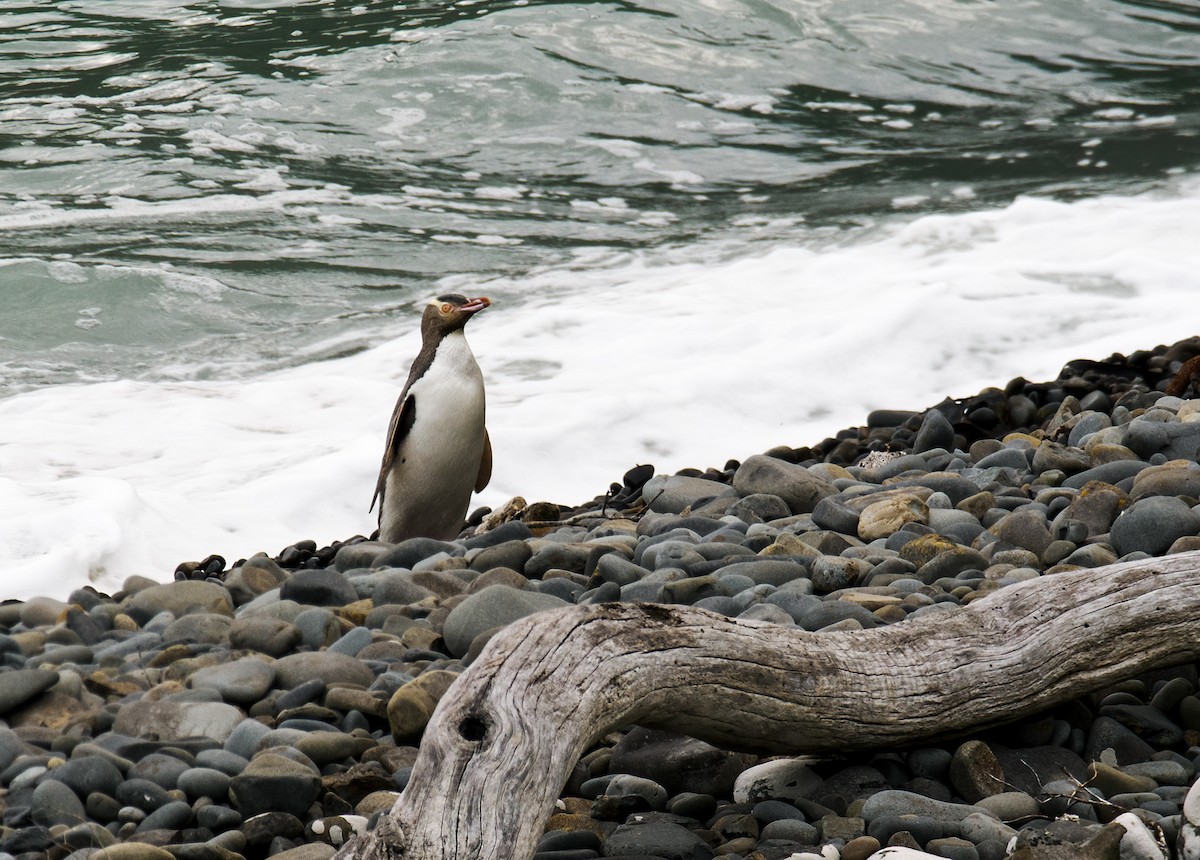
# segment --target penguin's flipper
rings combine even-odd
[[[412,427],[416,417],[415,397],[405,391],[401,396],[396,405],[391,418],[385,449],[374,495],[369,510],[373,510],[376,501],[383,503],[387,478],[398,456],[403,441]]]
[[[489,435],[485,427],[484,434],[484,448],[477,477],[474,488],[477,493],[481,491],[488,485],[492,472],[492,448]]]

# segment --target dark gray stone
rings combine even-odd
[[[649,856],[668,860],[710,860],[714,856],[712,850],[699,835],[678,824],[663,821],[619,826],[604,840],[603,851],[605,857]]]
[[[371,596],[372,601],[375,606],[390,604],[410,605],[434,595],[433,591],[413,581],[413,574],[406,570],[386,570],[376,574],[376,583]]]
[[[463,540],[464,548],[472,549],[495,546],[508,541],[524,541],[532,536],[531,530],[524,522],[517,520],[512,520],[480,535],[474,535]]]
[[[1036,797],[1040,792],[1043,784],[1059,780],[1077,780],[1085,783],[1088,778],[1087,766],[1079,756],[1064,748],[1051,746],[1041,746],[1019,749],[1005,749],[994,746],[993,751],[1011,788]]]
[[[225,800],[231,779],[231,774],[209,767],[192,767],[180,775],[177,782],[177,787],[186,793],[189,798],[195,799],[206,797],[220,802]]]
[[[524,566],[531,556],[533,551],[525,540],[508,540],[493,546],[482,549],[471,561],[472,569],[484,572],[497,567],[508,568],[520,572],[524,572]]]
[[[734,575],[747,577],[756,584],[766,584],[780,586],[797,579],[807,578],[809,569],[798,561],[765,558],[760,560],[742,562],[738,561],[721,567],[719,575],[721,579]]]
[[[648,501],[650,510],[659,513],[679,514],[701,501],[723,497],[737,497],[737,492],[727,484],[696,477],[659,475],[652,478],[643,486],[642,497]]]
[[[401,542],[376,558],[375,566],[411,569],[422,560],[441,552],[445,552],[451,555],[462,555],[462,549],[454,544],[423,537],[416,537]]]
[[[1030,470],[1030,459],[1025,449],[1005,447],[980,459],[976,465],[979,469],[987,469],[999,467],[1016,469],[1018,472]]]
[[[1113,547],[1119,556],[1138,551],[1156,555],[1164,553],[1177,538],[1200,534],[1200,516],[1181,499],[1174,497],[1147,497],[1136,502],[1119,516],[1113,523],[1110,534]]]
[[[1014,546],[1028,550],[1039,557],[1054,539],[1051,535],[1044,514],[1040,512],[1020,510],[1013,513],[1003,519],[989,530],[1001,540]]]
[[[807,794],[808,798],[832,810],[839,816],[845,815],[849,806],[856,800],[868,797],[879,791],[888,790],[890,786],[885,777],[878,769],[864,765],[852,765],[841,769]]]
[[[309,767],[275,752],[265,752],[256,756],[242,772],[231,780],[229,793],[238,812],[245,818],[267,812],[282,812],[304,818],[309,808],[319,795],[321,787],[320,779]]]
[[[583,573],[588,559],[589,548],[570,544],[548,543],[532,554],[524,566],[524,572],[528,577],[539,578],[550,570],[557,569],[577,573]]]
[[[280,587],[280,597],[284,600],[293,600],[301,605],[318,606],[343,606],[358,599],[357,591],[342,572],[332,569],[312,569],[298,571],[286,579]]]
[[[378,562],[381,557],[393,549],[394,545],[384,543],[376,541],[364,541],[345,545],[339,547],[334,557],[333,565],[337,570],[344,571],[359,569],[370,569],[380,566]]]
[[[200,768],[210,768],[231,776],[241,772],[249,762],[249,756],[240,755],[230,749],[201,750],[196,756],[196,766]],[[227,742],[227,746],[231,741],[237,746],[242,739],[252,749],[258,738],[265,734],[269,730],[265,725],[254,720],[248,720],[246,724],[254,724],[261,727],[262,732],[252,739],[247,735],[243,737],[237,737],[241,731],[240,726]]]
[[[149,780],[141,779],[127,779],[118,787],[114,796],[117,801],[128,806],[134,806],[148,813],[164,805],[172,800],[166,789]]]
[[[596,566],[596,573],[602,580],[622,586],[638,581],[651,572],[625,558],[622,554],[614,552],[606,554],[599,559]]]
[[[336,615],[328,608],[315,606],[303,610],[296,615],[293,622],[300,633],[303,645],[314,650],[326,648],[338,639],[342,634],[342,627]]]
[[[813,562],[811,576],[815,592],[825,594],[865,582],[870,575],[872,565],[865,560],[838,556],[822,555]]]
[[[733,486],[741,496],[763,493],[778,496],[787,504],[792,513],[811,513],[820,498],[837,494],[837,489],[828,481],[802,467],[765,455],[753,455],[743,462],[734,475]]]
[[[862,808],[862,817],[869,823],[882,816],[918,816],[935,822],[939,825],[943,835],[958,835],[962,820],[969,815],[976,813],[989,814],[983,808],[973,805],[940,801],[906,791],[892,789],[879,792],[867,799]]]
[[[175,831],[182,828],[192,819],[192,809],[188,803],[181,801],[172,801],[160,807],[148,815],[137,827],[137,833],[144,833],[157,830]]]
[[[100,792],[112,796],[125,777],[113,762],[101,755],[86,755],[71,759],[49,772],[47,778],[61,781],[71,789],[82,799],[94,792]]]
[[[372,643],[372,635],[371,630],[365,627],[359,626],[351,629],[329,646],[328,650],[333,653],[343,654],[353,657],[357,656],[364,648]]]
[[[930,409],[923,418],[913,443],[913,452],[919,454],[939,448],[950,450],[955,447],[955,431],[953,426],[947,418],[937,409]]]
[[[860,516],[859,512],[848,505],[841,496],[827,496],[817,502],[812,512],[813,522],[821,528],[848,535],[857,535]]]
[[[1100,481],[1115,485],[1124,479],[1132,477],[1149,466],[1148,462],[1133,460],[1118,460],[1085,470],[1069,477],[1062,482],[1062,486],[1077,489],[1081,488],[1090,481]]]
[[[661,784],[672,794],[689,793],[725,796],[730,792],[737,776],[752,760],[747,756],[723,751],[703,741],[669,732],[635,727],[613,747],[610,768],[612,772],[642,776]]]
[[[1157,453],[1163,453],[1167,459],[1197,459],[1197,451],[1200,447],[1200,424],[1193,422],[1163,421],[1155,421],[1146,416],[1142,416],[1130,422],[1127,428],[1125,444],[1141,457],[1148,458]]]
[[[126,779],[146,779],[169,791],[177,787],[177,783],[180,776],[189,769],[190,765],[180,759],[173,756],[161,753],[154,753],[142,757],[130,767],[126,775]]]
[[[518,619],[541,611],[569,606],[567,602],[551,595],[515,589],[501,585],[493,585],[471,595],[453,608],[443,623],[442,634],[447,647],[453,656],[460,657],[466,654],[474,637],[487,630],[509,624]]]
[[[747,523],[768,522],[790,516],[791,512],[786,502],[778,496],[764,493],[754,493],[740,499],[728,508],[727,514],[736,517]]]
[[[58,672],[47,669],[19,669],[5,672],[0,677],[0,715],[7,714],[39,695],[59,680]]]
[[[639,798],[644,801],[647,808],[655,810],[662,810],[669,795],[663,786],[651,779],[645,777],[622,773],[613,774],[604,791],[605,797],[617,799]]]
[[[214,689],[223,700],[240,705],[249,705],[258,701],[274,684],[276,674],[273,665],[259,658],[248,657],[197,670],[190,678],[190,687]]]
[[[54,780],[47,780],[40,783],[32,792],[32,813],[34,823],[48,827],[56,825],[74,826],[87,820],[84,805],[76,794],[65,783]]]
[[[881,623],[878,617],[862,606],[841,600],[824,600],[804,611],[796,621],[797,625],[806,630],[815,631],[846,620],[852,619],[856,621],[865,629],[870,629]]]
[[[1183,741],[1183,730],[1160,711],[1149,705],[1119,704],[1100,708],[1101,715],[1113,719],[1153,746],[1171,748]]]

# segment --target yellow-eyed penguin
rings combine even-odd
[[[469,299],[455,293],[434,298],[424,310],[421,326],[422,344],[392,415],[372,507],[379,500],[380,541],[395,542],[418,536],[447,540],[455,538],[463,527],[471,493],[481,491],[491,479],[492,451],[485,424],[485,398],[482,374],[464,335],[464,327],[474,314],[490,306],[490,300],[484,297]]]

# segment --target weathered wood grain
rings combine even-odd
[[[813,753],[891,747],[963,734],[1033,713],[1150,668],[1200,657],[1200,552],[1086,570],[1046,576],[1006,588],[964,607],[867,631],[812,633],[762,622],[735,620],[693,607],[643,604],[607,604],[542,613],[519,621],[498,634],[444,697],[426,731],[410,783],[382,827],[338,852],[338,857],[422,860],[527,860],[580,753],[614,727],[632,724],[672,729],[729,749],[771,753]]]

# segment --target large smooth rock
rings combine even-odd
[[[229,704],[214,702],[149,701],[141,700],[124,705],[118,712],[112,728],[115,732],[136,737],[153,736],[164,738],[208,737],[223,743],[246,715],[240,710]]]
[[[485,631],[506,625],[518,619],[542,611],[570,606],[568,602],[552,595],[515,589],[501,585],[493,585],[475,593],[453,608],[443,623],[442,635],[450,654],[459,658],[467,653],[474,638]]]
[[[666,860],[708,860],[713,857],[713,851],[699,835],[679,824],[669,822],[653,821],[643,824],[621,825],[604,840],[603,853],[605,857],[620,857],[625,856],[662,858]]]
[[[1200,516],[1181,499],[1174,497],[1147,497],[1136,502],[1116,519],[1110,532],[1112,545],[1119,557],[1139,550],[1156,556],[1164,553],[1177,538],[1200,534]]]
[[[734,803],[754,803],[765,800],[781,800],[789,802],[803,799],[824,781],[809,765],[805,759],[784,758],[773,760],[748,768],[737,777],[733,791]]]
[[[282,619],[262,616],[249,616],[235,619],[229,630],[229,640],[232,648],[257,651],[275,657],[281,657],[293,651],[301,640],[301,632],[292,624]]]
[[[878,817],[888,815],[915,815],[931,819],[941,824],[948,835],[957,835],[962,821],[968,816],[976,813],[992,817],[992,813],[980,806],[940,801],[907,791],[893,789],[880,792],[867,799],[863,806],[862,817],[868,822]]]
[[[711,795],[715,797],[726,796],[732,789],[736,777],[754,758],[747,756],[723,751],[703,741],[670,732],[636,727],[620,740],[612,751],[610,771],[644,777],[663,785],[674,795],[685,792]]]
[[[368,666],[353,657],[335,652],[319,651],[315,652],[302,652],[285,656],[275,662],[276,685],[283,689],[290,689],[317,677],[328,684],[346,682],[370,687],[376,676]]]
[[[1060,516],[1060,520],[1073,520],[1083,523],[1087,529],[1087,537],[1095,537],[1109,532],[1113,523],[1118,515],[1129,506],[1130,496],[1114,485],[1096,481],[1087,483],[1070,503]]]
[[[458,674],[443,670],[431,670],[423,673],[415,679],[405,684],[393,693],[387,706],[387,715],[393,738],[398,742],[418,738],[423,731],[439,701],[456,678]]]
[[[0,674],[0,715],[4,715],[16,709],[58,682],[60,676],[56,671],[44,669],[18,669]]]
[[[147,619],[161,612],[169,612],[177,618],[190,613],[199,612],[233,616],[233,605],[229,592],[222,586],[205,581],[192,581],[188,580],[150,586],[129,596],[124,602],[127,612]]]
[[[1135,501],[1148,496],[1175,496],[1184,495],[1200,499],[1200,466],[1195,463],[1172,463],[1147,468],[1137,474],[1129,494]]]
[[[1053,540],[1044,515],[1033,511],[1016,511],[1002,519],[988,531],[1015,547],[1028,550],[1036,555],[1040,556]]]
[[[242,772],[230,781],[229,793],[238,811],[246,818],[266,812],[283,812],[303,818],[321,791],[321,779],[308,767],[277,753],[265,752],[256,756]]]
[[[291,599],[302,605],[319,606],[343,606],[357,600],[358,596],[354,587],[341,572],[331,569],[314,569],[298,571],[284,581],[280,589],[280,599]]]
[[[63,783],[55,780],[47,780],[39,784],[32,793],[32,816],[35,823],[50,827],[56,825],[73,826],[87,820],[83,804],[73,790]]]
[[[274,667],[264,660],[253,657],[247,657],[228,663],[199,669],[190,677],[190,683],[193,688],[207,688],[215,690],[225,701],[244,706],[251,705],[259,700],[273,685],[276,675]]]
[[[249,602],[258,596],[279,587],[287,577],[287,572],[271,559],[265,556],[256,556],[249,559],[242,565],[230,571],[224,578],[224,585],[237,605]]]
[[[101,755],[82,755],[77,758],[72,758],[50,772],[47,778],[59,781],[68,786],[80,799],[85,799],[95,791],[112,796],[124,778],[122,772],[113,762]]]
[[[659,475],[649,480],[642,489],[643,498],[648,501],[650,510],[659,513],[677,514],[701,501],[716,498],[735,498],[738,492],[727,484],[696,477],[682,476],[665,476]]]
[[[734,474],[733,486],[742,497],[760,493],[775,495],[784,500],[793,513],[811,513],[820,499],[838,492],[832,483],[802,467],[765,455],[753,455],[745,460]]]

